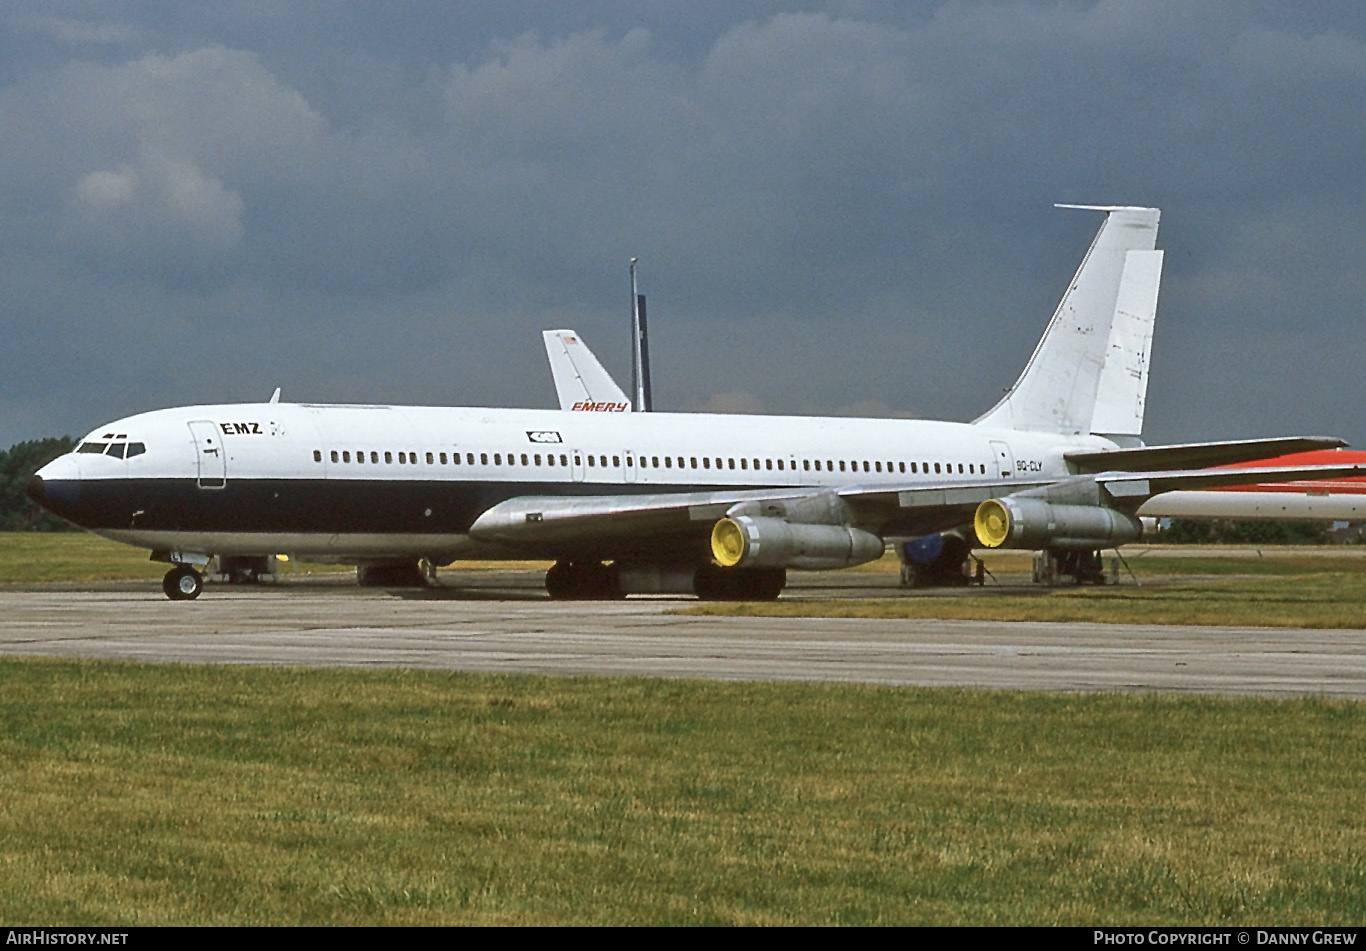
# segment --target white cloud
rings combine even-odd
[[[130,168],[126,167],[117,171],[97,171],[84,176],[77,184],[73,194],[76,202],[96,213],[104,213],[129,206],[135,201],[140,182],[139,176]]]

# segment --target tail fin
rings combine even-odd
[[[631,411],[630,401],[575,331],[564,329],[543,331],[543,338],[561,410],[569,410],[611,407],[615,412]]]
[[[1162,252],[1154,250],[1160,213],[1157,208],[1061,205],[1057,207],[1102,211],[1107,215],[1021,376],[996,406],[974,422],[989,427],[1064,433],[1097,433],[1131,441],[1141,433],[1148,377],[1149,355],[1161,273]]]

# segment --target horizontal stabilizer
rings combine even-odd
[[[1079,473],[1093,473],[1105,471],[1144,472],[1175,469],[1196,469],[1261,460],[1294,453],[1339,448],[1347,445],[1343,440],[1331,437],[1279,437],[1261,439],[1181,444],[1100,451],[1074,452],[1065,453],[1064,458],[1068,463],[1078,467]]]

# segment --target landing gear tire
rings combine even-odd
[[[192,600],[197,598],[203,590],[203,576],[191,566],[179,565],[169,571],[163,578],[163,591],[170,600]]]
[[[428,582],[427,575],[417,561],[402,563],[388,563],[357,566],[357,584],[362,587],[415,588],[425,587]]]
[[[547,571],[545,583],[546,590],[552,600],[616,600],[624,597],[616,576],[615,567],[598,562],[571,562],[559,561]]]
[[[724,569],[710,563],[699,567],[694,577],[694,591],[699,599],[711,601],[774,601],[779,597],[786,583],[786,569],[780,568]]]

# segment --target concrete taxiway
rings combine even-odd
[[[816,681],[1051,690],[1149,690],[1278,696],[1366,697],[1366,631],[967,621],[707,618],[665,613],[695,602],[685,599],[646,598],[604,603],[550,602],[537,588],[539,578],[526,572],[489,573],[466,583],[410,592],[362,589],[342,579],[251,587],[213,586],[196,602],[169,602],[154,583],[37,586],[0,589],[0,655],[195,663],[424,668],[511,673],[690,677],[733,680]]]

